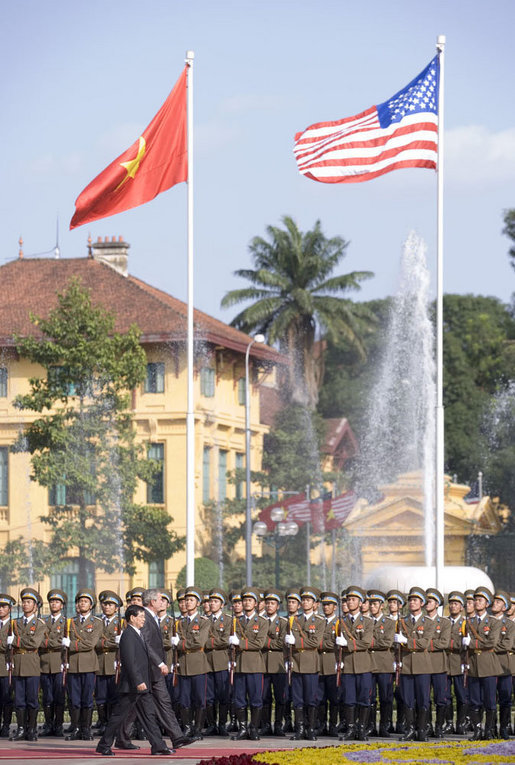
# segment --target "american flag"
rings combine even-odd
[[[314,180],[326,183],[345,183],[366,181],[393,170],[408,167],[437,168],[439,63],[436,55],[425,69],[404,88],[387,101],[372,107],[355,116],[332,122],[315,123],[295,136],[294,152],[300,173]]]

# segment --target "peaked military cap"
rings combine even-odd
[[[410,588],[408,595],[408,600],[414,597],[419,598],[423,603],[425,605],[427,601],[427,596],[425,591],[422,587],[414,586]]]
[[[506,609],[510,609],[510,596],[506,591],[502,590],[496,590],[494,594],[494,599],[499,599],[503,601]]]
[[[338,596],[335,592],[325,591],[320,594],[320,599],[322,603],[332,603],[336,605],[338,605],[339,599],[338,601]]]
[[[487,587],[481,586],[474,591],[474,597],[484,597],[487,601],[490,606],[493,601],[493,595]]]
[[[443,596],[440,591],[435,588],[428,588],[426,591],[426,596],[427,598],[431,598],[437,601],[438,605],[442,607],[444,600]]]
[[[209,591],[209,597],[212,598],[216,598],[222,601],[224,605],[227,601],[227,593],[223,590],[220,588],[214,588]]]
[[[33,599],[38,606],[42,606],[43,602],[41,597],[39,593],[35,589],[29,587],[23,588],[20,593],[20,600],[27,599]]]
[[[138,597],[142,598],[145,591],[145,588],[141,586],[137,586],[131,589],[128,594],[130,594],[130,598],[137,597]]]
[[[251,587],[247,587],[241,590],[241,595],[242,599],[250,597],[254,599],[257,604],[260,600],[260,595],[259,591],[255,588]]]
[[[290,599],[294,599],[298,601],[300,604],[301,600],[300,594],[298,588],[290,588],[285,592],[285,596],[286,600]]]
[[[169,592],[165,590],[162,590],[160,594],[162,595],[160,596],[168,601],[169,604],[171,601],[171,596]]]
[[[347,588],[346,592],[347,598],[352,597],[357,597],[361,599],[361,601],[365,601],[367,599],[367,595],[366,591],[361,588],[357,586],[352,585]]]
[[[396,600],[403,606],[405,605],[406,599],[403,593],[397,589],[391,589],[386,594],[386,600],[388,601],[392,600]]]
[[[177,601],[183,600],[185,597],[186,593],[186,589],[185,588],[181,588],[177,590],[176,597]]]
[[[6,605],[10,607],[14,606],[16,604],[16,600],[11,596],[7,594],[0,594],[0,605]]]
[[[465,604],[465,597],[464,593],[457,591],[451,591],[448,596],[448,602],[456,601],[460,602],[463,607]]]
[[[368,600],[375,601],[379,601],[383,603],[384,603],[386,599],[386,595],[381,591],[377,589],[372,589],[374,590],[369,590],[367,593]]]
[[[316,587],[309,586],[305,586],[300,589],[300,598],[310,598],[317,601],[320,596],[320,594]]]
[[[264,600],[274,600],[281,604],[282,601],[282,593],[277,589],[267,589],[264,593]]]
[[[65,604],[67,603],[67,595],[63,590],[54,588],[49,591],[47,595],[47,601],[54,600],[58,600]]]
[[[467,600],[469,599],[473,600],[475,592],[471,589],[467,589],[464,593],[465,597]]]
[[[77,603],[79,599],[84,598],[88,598],[92,605],[93,609],[96,605],[97,600],[95,594],[92,590],[87,588],[83,588],[78,591],[75,597],[75,603]]]
[[[107,603],[111,603],[115,604],[119,609],[123,604],[122,600],[118,594],[113,591],[109,590],[104,590],[99,594],[98,599],[101,604]]]
[[[515,593],[511,593],[510,598],[511,603],[514,604],[515,604]]]
[[[185,590],[185,597],[192,596],[196,597],[199,602],[202,602],[203,598],[203,591],[198,588],[194,586],[188,586]]]
[[[231,602],[240,601],[242,600],[241,589],[230,590],[229,598]]]

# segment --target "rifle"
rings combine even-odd
[[[231,690],[231,692],[233,687],[234,681],[234,673],[236,660],[236,656],[235,652],[236,650],[234,645],[230,644],[229,647],[229,679]],[[232,616],[230,636],[234,636],[236,629],[236,618],[234,614],[234,606],[232,609]]]
[[[177,668],[178,659],[177,656],[177,646],[173,645],[172,650],[172,687],[176,687],[178,681]],[[177,632],[175,613],[174,599],[172,586],[170,585],[171,608],[172,610],[172,636],[176,638]]]
[[[341,672],[343,660],[343,650],[342,646],[338,646],[336,653],[336,661],[337,665],[336,670],[336,686],[340,688],[341,682]],[[342,619],[341,602],[341,598],[339,598],[338,624],[337,629],[337,636],[341,638],[341,625]]]
[[[121,668],[120,655],[120,646],[118,641],[116,654],[115,659],[115,684],[118,685],[119,684]],[[121,611],[119,605],[117,610],[118,614],[118,620],[117,624],[115,628],[115,635],[120,636],[121,634]]]
[[[67,672],[69,664],[69,651],[68,647],[63,645],[61,649],[62,680],[63,687],[66,687]],[[64,637],[69,638],[70,632],[70,619],[67,618],[67,610],[66,605],[64,611],[65,624],[64,633]]]
[[[462,654],[461,658],[464,669],[464,686],[466,689],[468,680],[469,660],[469,647],[467,646]],[[461,631],[462,637],[468,636],[468,619],[466,616],[461,625]]]
[[[396,665],[395,678],[395,682],[398,688],[400,682],[400,676],[402,665],[402,647],[400,643],[397,643],[395,649],[395,661]],[[402,630],[401,631],[400,619],[398,618],[396,622],[396,634],[401,634]]]
[[[6,661],[8,669],[8,679],[9,689],[12,685],[13,656],[13,648],[12,643],[7,646],[6,655]],[[14,633],[13,628],[13,620],[11,617],[9,620],[9,626],[8,635],[12,637]]]
[[[292,680],[293,653],[293,646],[290,644],[288,647],[287,672],[288,674],[288,686],[291,686]],[[288,618],[288,634],[292,635],[292,628],[294,617],[293,615]]]

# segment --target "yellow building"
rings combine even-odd
[[[18,537],[48,540],[48,528],[39,518],[47,513],[52,493],[30,480],[30,455],[10,453],[9,449],[32,414],[13,408],[14,397],[29,391],[28,377],[44,376],[45,372],[17,356],[14,335],[38,334],[28,314],[46,316],[73,277],[78,277],[83,286],[90,289],[94,304],[101,304],[116,315],[116,331],[123,332],[135,323],[142,332],[141,341],[147,356],[147,377],[140,389],[133,391],[133,414],[139,440],[148,443],[150,455],[163,465],[151,488],[141,484],[135,501],[162,505],[174,519],[173,528],[181,537],[186,531],[186,411],[187,389],[186,350],[186,304],[128,274],[128,243],[113,239],[90,244],[88,257],[68,259],[25,259],[21,257],[0,267],[3,296],[0,310],[0,547]],[[244,487],[231,485],[226,472],[245,467],[245,354],[252,338],[199,311],[195,311],[195,358],[194,381],[195,419],[195,499],[197,511],[197,538],[202,539],[203,504],[244,494]],[[281,357],[273,348],[255,343],[250,350],[251,413],[251,469],[260,470],[263,435],[269,428],[260,423],[259,385],[272,382]],[[133,584],[162,586],[173,582],[186,560],[184,551],[169,560],[140,565],[134,578],[97,571],[91,561],[90,584],[99,590],[109,587],[124,593]],[[65,568],[40,585],[43,593],[50,586],[60,586],[73,594],[77,585],[78,563],[70,539],[70,557]]]

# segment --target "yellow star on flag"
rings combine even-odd
[[[332,505],[327,515],[327,520],[334,520],[336,519]]]
[[[140,135],[139,142],[139,146],[137,156],[132,160],[119,164],[127,170],[127,174],[125,177],[116,188],[115,191],[119,190],[128,180],[130,178],[134,179],[146,150],[146,142],[144,137]]]

